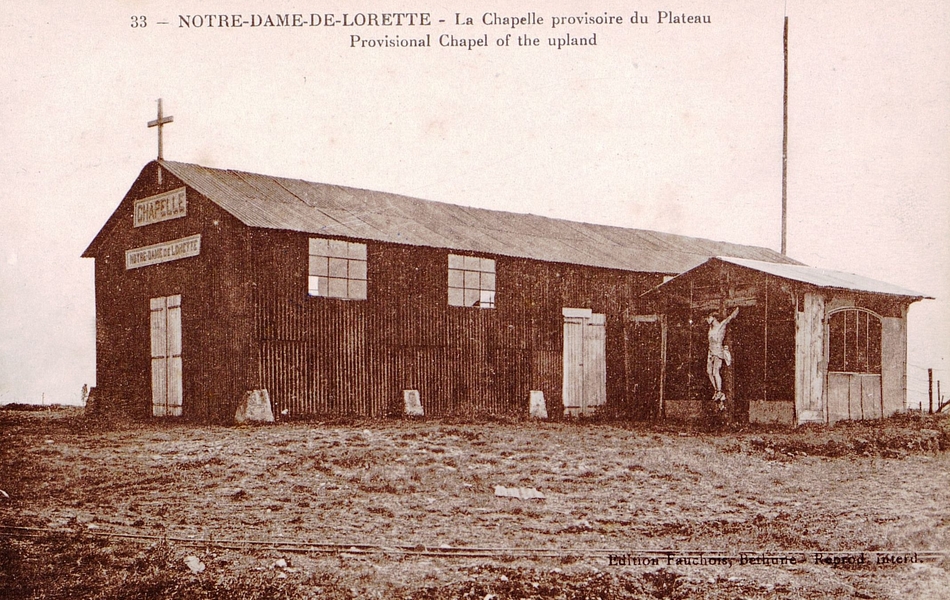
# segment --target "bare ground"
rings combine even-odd
[[[117,423],[87,418],[77,411],[0,411],[0,490],[0,570],[0,598],[102,597],[566,598],[949,598],[950,587],[950,420],[909,415],[876,423],[843,424],[832,428],[720,430],[712,433],[624,424],[432,421],[347,421],[285,424],[253,428],[195,426],[171,423]],[[495,497],[494,485],[536,487],[547,499],[527,500]],[[740,565],[741,553],[796,558],[796,565]],[[822,564],[815,555],[855,560],[864,553],[865,564]],[[657,559],[657,564],[612,565],[609,555],[629,554],[628,562]],[[910,564],[877,564],[880,557],[906,554]],[[183,561],[193,554],[206,566],[195,575]],[[736,559],[731,565],[685,564],[714,562],[719,556]]]

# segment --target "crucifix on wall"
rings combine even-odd
[[[738,315],[739,310],[737,306],[730,314],[721,321],[717,319],[716,314],[711,314],[706,317],[706,321],[709,327],[708,335],[707,374],[714,389],[713,400],[719,403],[719,411],[724,410],[725,406],[726,395],[723,390],[723,383],[721,373],[722,366],[732,366],[732,355],[728,346],[725,342],[727,325]]]
[[[157,127],[158,129],[158,160],[163,160],[163,126],[169,123],[173,122],[173,116],[163,116],[162,103],[161,97],[157,102],[158,104],[158,108],[157,119],[148,122],[148,128]]]

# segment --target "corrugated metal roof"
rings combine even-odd
[[[168,161],[159,161],[163,167],[248,226],[289,230],[329,236],[346,237],[475,252],[643,272],[678,273],[691,269],[714,255],[790,264],[800,264],[770,249],[656,232],[576,222],[532,215],[489,210],[430,201],[394,194]]]
[[[911,290],[856,274],[812,267],[800,264],[785,264],[742,258],[719,256],[710,259],[696,268],[718,261],[773,275],[785,279],[821,287],[861,292],[901,296],[918,299],[933,299]],[[647,295],[674,285],[691,275],[688,271],[644,293]]]
[[[768,273],[782,278],[806,283],[820,287],[920,298],[927,297],[917,292],[891,284],[855,274],[800,265],[778,264],[769,262],[731,257],[716,257],[721,261]]]

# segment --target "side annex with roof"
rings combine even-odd
[[[159,160],[146,165],[124,199],[82,256],[95,258],[98,406],[137,417],[178,416],[198,422],[231,423],[237,403],[247,390],[268,389],[277,415],[401,415],[404,390],[417,390],[427,415],[526,414],[530,391],[543,391],[549,415],[582,415],[602,411],[637,418],[701,416],[710,388],[702,386],[705,330],[699,312],[742,307],[729,333],[737,364],[726,371],[733,419],[796,422],[881,416],[905,407],[906,308],[921,295],[891,287],[831,286],[807,278],[818,272],[766,248],[458,206],[384,193]],[[838,358],[828,332],[847,341],[862,327],[865,358]],[[860,376],[836,381],[850,369],[878,370],[877,378]]]

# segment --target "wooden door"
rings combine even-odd
[[[876,419],[882,418],[883,413],[881,373],[882,369],[882,325],[880,316],[867,310],[859,308],[846,308],[834,311],[828,316],[826,328],[828,372],[827,377],[827,421],[832,422],[841,420]]]
[[[150,303],[152,404],[152,414],[157,417],[172,416],[181,416],[183,391],[182,380],[182,360],[181,295],[176,295],[167,297],[151,298]]]
[[[562,310],[564,318],[563,384],[562,390],[565,415],[575,416],[592,414],[606,402],[606,338],[605,315],[593,313],[590,309],[566,308]]]
[[[638,419],[654,419],[663,416],[662,404],[665,369],[665,323],[659,314],[625,316],[624,339],[624,355],[626,379],[626,396],[623,409],[626,415]]]
[[[828,372],[828,421],[832,423],[838,421],[843,420],[882,419],[882,399],[881,376],[877,374]]]

